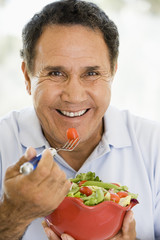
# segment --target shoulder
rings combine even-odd
[[[28,114],[33,111],[33,107],[26,107],[28,108],[24,108],[20,110],[14,110],[8,113],[2,117],[0,117],[0,126],[2,126],[4,124],[9,124],[15,122],[17,122],[20,116],[24,114]]]
[[[0,118],[0,135],[4,137],[5,135],[9,135],[14,132],[18,132],[19,130],[19,121],[21,117],[25,114],[26,115],[33,111],[33,108],[31,107],[27,107],[29,108],[26,108],[19,110],[16,111],[16,110],[10,112],[4,116]]]
[[[154,138],[159,138],[160,140],[160,122],[151,120],[149,119],[144,118],[140,116],[137,116],[133,114],[126,110],[124,110],[123,112],[122,110],[122,115],[126,124],[128,128],[131,132],[133,131],[137,136],[138,137],[142,137],[146,139],[150,139],[150,140]]]
[[[112,117],[117,117],[118,120],[120,119],[122,119],[127,127],[129,128],[127,129],[133,129],[137,132],[146,132],[150,133],[154,131],[156,131],[154,132],[160,131],[160,122],[151,120],[149,119],[143,118],[143,117],[132,114],[129,110],[120,110],[116,108],[111,106],[110,109],[110,111],[112,115]],[[117,125],[118,123],[118,121],[117,120]]]
[[[111,106],[107,111],[105,115],[105,119],[109,119],[109,123],[112,122],[112,125],[114,121],[114,126],[116,126],[116,128],[122,128],[122,126],[125,126],[125,128],[129,135],[132,140],[136,138],[139,143],[154,144],[156,140],[157,141],[159,140],[160,142],[160,122],[148,119],[142,118],[144,117],[137,116],[133,114],[128,110],[120,110],[116,108]],[[157,142],[156,146],[158,144]]]

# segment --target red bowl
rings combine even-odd
[[[130,205],[123,207],[113,202],[109,201],[105,201],[97,205],[93,206],[87,206],[83,204],[80,199],[71,197],[66,197],[64,200],[54,212],[49,215],[45,217],[45,219],[49,227],[59,236],[63,233],[67,233],[77,240],[103,240],[109,239],[118,233],[119,230],[121,229],[125,213],[138,203],[137,199],[136,201],[131,201]]]

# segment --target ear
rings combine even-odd
[[[25,81],[26,89],[30,96],[31,94],[31,80],[28,73],[26,65],[27,64],[23,61],[21,65],[21,68],[25,78]]]

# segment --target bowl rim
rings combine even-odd
[[[124,206],[119,205],[119,204],[112,201],[104,201],[93,206],[88,206],[83,203],[80,199],[80,198],[66,196],[64,200],[66,199],[67,201],[71,201],[75,203],[75,204],[80,206],[82,208],[88,210],[94,210],[96,207],[96,209],[104,207],[108,205],[110,205],[120,209],[124,211],[126,211],[130,209],[134,206],[139,203],[136,199],[136,202],[134,202],[131,200],[130,204],[124,207]]]

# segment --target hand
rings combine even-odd
[[[45,221],[44,222],[43,220],[42,225],[47,236],[49,240],[62,240],[60,239],[64,240],[76,240],[67,234],[62,234],[61,237],[62,238],[60,238],[50,229]]]
[[[131,210],[127,212],[124,219],[122,229],[116,236],[111,239],[112,240],[136,240],[136,236],[135,223],[136,225],[135,220],[133,216],[133,212]]]
[[[27,161],[31,160],[36,154],[35,150],[31,146],[26,152],[24,156],[13,166],[9,167],[6,173],[4,183],[4,203],[9,207],[14,210],[14,214],[17,211],[18,218],[25,219],[29,219],[31,221],[36,218],[45,216],[51,213],[63,200],[68,192],[70,188],[70,182],[66,178],[65,174],[58,166],[53,160],[50,150],[45,150],[42,155],[42,157],[36,169],[28,175],[24,175],[19,173],[19,169],[22,164]]]

